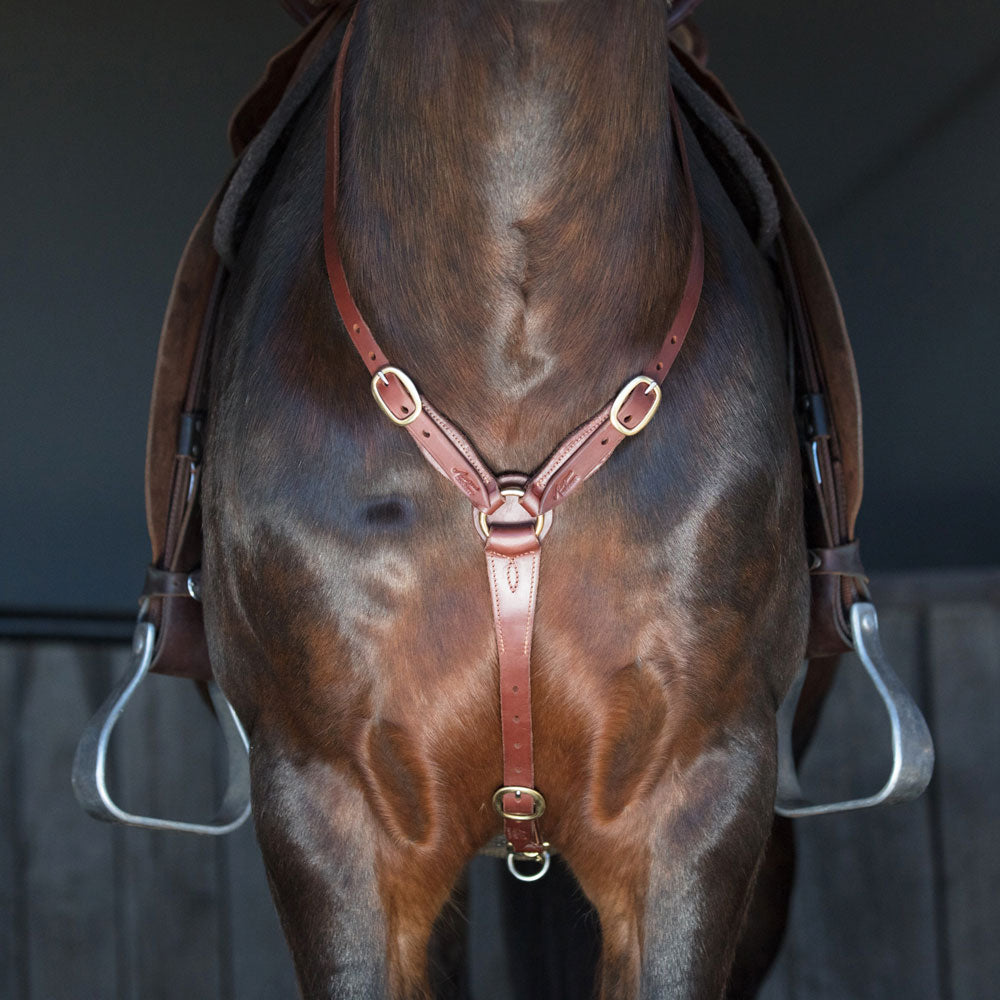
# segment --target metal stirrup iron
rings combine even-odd
[[[888,662],[881,644],[877,616],[874,605],[868,602],[857,602],[851,608],[851,624],[855,650],[886,708],[890,722],[893,760],[889,776],[881,789],[873,795],[833,803],[812,803],[802,793],[792,749],[792,729],[796,710],[806,675],[804,667],[778,712],[778,789],[775,811],[780,815],[794,818],[850,811],[917,798],[926,789],[932,775],[934,764],[934,748],[928,728],[922,714]]]
[[[155,646],[156,630],[152,623],[140,621],[135,630],[129,667],[103,705],[88,723],[78,744],[73,765],[72,783],[78,803],[94,818],[142,828],[208,835],[222,835],[232,832],[244,823],[250,814],[250,784],[247,736],[232,707],[213,680],[207,683],[214,710],[223,731],[227,752],[228,776],[226,790],[215,818],[208,823],[200,823],[137,815],[122,808],[113,800],[107,786],[107,760],[110,737],[125,708],[149,671]]]

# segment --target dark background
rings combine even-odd
[[[25,609],[126,611],[134,606],[148,552],[143,513],[142,476],[146,414],[161,316],[182,244],[230,161],[224,133],[229,112],[257,77],[267,56],[295,33],[295,26],[271,0],[51,3],[0,5],[0,63],[3,67],[0,301],[2,427],[0,431],[0,610]],[[712,65],[775,152],[820,237],[839,288],[856,352],[865,405],[866,489],[859,534],[870,570],[1000,564],[1000,537],[994,517],[1000,495],[994,388],[1000,361],[996,330],[1000,307],[996,244],[1000,158],[1000,4],[986,3],[707,0],[698,19],[711,39]]]
[[[74,802],[68,778],[79,733],[128,663],[127,635],[148,553],[141,493],[146,414],[161,318],[180,248],[229,164],[225,120],[272,53],[298,30],[272,0],[190,0],[0,5],[0,652],[0,915],[0,997],[16,1000],[266,1000],[293,996],[292,973],[250,828],[218,841],[96,824]],[[840,290],[855,346],[865,403],[867,488],[860,529],[891,661],[928,716],[939,754],[935,778],[924,797],[906,805],[797,822],[798,868],[789,935],[761,1000],[976,1000],[995,995],[1000,975],[1000,784],[1000,537],[994,515],[1000,490],[993,383],[999,370],[996,178],[1000,175],[1000,4],[841,0],[707,0],[698,19],[710,37],[713,66],[777,155],[819,235]],[[204,820],[220,792],[218,739],[191,686],[156,677],[145,684],[119,726],[111,763],[125,804],[141,811]],[[847,658],[805,768],[831,799],[872,791],[885,779],[885,721],[857,662]],[[475,1000],[510,1000],[508,940],[495,908],[503,872],[482,858],[474,868],[470,926]],[[530,964],[548,1000],[572,1000],[558,947]],[[534,904],[545,915],[545,882]]]

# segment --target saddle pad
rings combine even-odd
[[[688,74],[680,60],[675,57],[670,68],[671,81],[688,115],[688,121],[696,135],[699,144],[759,249],[765,252],[771,247],[780,227],[780,213],[774,189],[761,162],[744,136],[725,113]]]
[[[228,269],[233,266],[244,231],[250,220],[260,190],[279,159],[286,135],[296,116],[336,61],[342,34],[336,31],[328,36],[317,55],[308,62],[298,77],[286,91],[260,130],[243,151],[238,165],[226,189],[217,213],[213,237],[215,249]]]

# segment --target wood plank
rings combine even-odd
[[[121,996],[134,1000],[175,1000],[179,997],[209,997],[227,1000],[232,996],[228,973],[225,905],[219,877],[223,847],[218,838],[126,828],[121,831],[119,865],[122,904],[120,929],[124,978]],[[140,813],[184,819],[210,819],[219,798],[215,761],[221,750],[214,719],[199,697],[193,682],[153,676],[142,685],[116,730],[110,753],[117,775],[118,796],[124,806]]]
[[[118,989],[114,926],[114,884],[111,828],[86,817],[74,799],[70,782],[71,766],[78,738],[95,700],[91,694],[107,686],[109,678],[104,651],[99,647],[43,643],[31,645],[22,670],[23,694],[17,727],[21,803],[19,836],[25,847],[24,862],[25,898],[23,917],[26,926],[25,957],[28,967],[27,1000],[77,1000],[81,997],[113,997]]]
[[[897,996],[915,1000],[938,1000],[940,972],[936,953],[930,816],[927,798],[902,805],[797,821],[799,867],[793,898],[789,935],[783,959],[791,996],[811,1000],[879,1000]],[[808,789],[812,778],[828,794],[841,798],[877,790],[886,778],[891,757],[884,710],[858,662],[846,657],[803,770],[803,786]],[[916,696],[921,691],[919,614],[911,609],[885,609],[881,615],[883,642],[899,676]]]
[[[502,880],[510,877],[502,860],[491,857],[475,857],[468,866],[469,891],[468,910],[469,929],[468,952],[470,957],[469,988],[473,1000],[506,1000],[515,996],[511,978],[511,960],[501,903],[502,893]]]
[[[936,781],[944,875],[943,930],[947,944],[950,977],[954,1000],[969,1000],[996,995],[1000,972],[1000,849],[1000,785],[995,779],[994,764],[1000,756],[1000,607],[983,602],[937,606],[930,613],[930,648],[935,668],[932,679],[934,724],[938,753]]]
[[[21,1000],[27,993],[27,970],[25,960],[23,906],[25,895],[20,830],[21,780],[16,742],[17,729],[16,722],[21,696],[22,679],[24,675],[25,643],[2,642],[0,647],[0,774],[7,776],[6,793],[0,796],[0,996]]]
[[[270,1000],[296,997],[297,991],[291,959],[269,891],[262,859],[253,831],[252,822],[248,822],[225,840],[229,901],[233,995],[241,1000]]]

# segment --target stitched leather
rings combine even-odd
[[[521,523],[492,525],[485,549],[492,598],[498,650],[504,786],[534,787],[533,736],[531,713],[530,663],[534,613],[539,579],[540,544],[531,521]],[[536,821],[504,818],[504,830],[510,849],[517,853],[540,853],[543,848]],[[531,815],[535,804],[530,795],[509,793],[502,799],[504,812]]]

